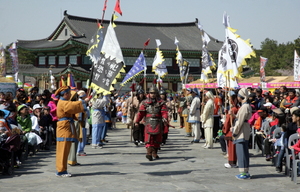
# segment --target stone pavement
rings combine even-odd
[[[175,129],[170,128],[169,138],[166,144],[159,153],[160,159],[149,162],[145,157],[146,149],[142,146],[135,147],[133,143],[130,143],[130,132],[122,123],[117,123],[117,129],[109,130],[107,139],[110,141],[101,149],[93,149],[89,146],[86,146],[86,151],[88,155],[84,157],[78,157],[78,162],[82,164],[81,166],[68,167],[68,171],[73,174],[71,178],[60,178],[55,176],[55,150],[38,152],[35,156],[29,158],[19,169],[15,169],[15,176],[4,176],[0,175],[0,191],[55,191],[75,192],[92,191],[113,191],[119,192],[133,191],[156,192],[193,191],[197,192],[206,191],[210,192],[215,191],[221,192],[226,191],[287,191],[299,191],[300,186],[293,183],[290,179],[283,174],[276,173],[274,167],[262,157],[254,151],[250,150],[252,154],[250,161],[250,171],[252,179],[243,181],[237,180],[234,176],[239,173],[237,168],[228,169],[224,168],[224,163],[228,161],[221,154],[219,143],[216,143],[214,149],[202,149],[203,141],[199,144],[190,144],[191,138],[184,137],[185,133],[184,129],[179,129],[177,123],[173,123],[177,128]]]

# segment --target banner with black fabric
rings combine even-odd
[[[111,59],[110,55],[108,58],[104,58],[106,57],[102,54],[101,53],[100,59],[94,66],[91,83],[97,85],[97,87],[101,87],[103,89],[107,91],[110,91],[111,86],[114,80],[124,65],[124,63],[122,62],[117,63],[115,58],[113,59]]]

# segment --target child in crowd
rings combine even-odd
[[[276,165],[276,172],[280,173],[282,170],[282,162],[284,157],[286,141],[286,132],[287,128],[285,124],[282,124],[281,127],[281,132],[275,135],[275,139],[272,140],[273,143],[274,141],[274,147],[276,151],[275,152],[274,158],[276,158],[277,156]]]

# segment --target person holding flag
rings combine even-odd
[[[55,96],[59,99],[57,105],[57,115],[58,119],[57,126],[57,134],[56,157],[56,176],[61,177],[71,177],[71,174],[67,170],[67,163],[71,145],[72,143],[77,141],[77,136],[75,131],[74,120],[74,115],[78,113],[84,112],[84,103],[81,101],[69,101],[70,97],[71,99],[70,87],[66,86],[62,86],[55,92]]]

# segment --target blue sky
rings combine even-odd
[[[222,24],[222,15],[225,10],[230,17],[230,21],[231,27],[238,29],[237,33],[244,39],[250,39],[255,48],[260,48],[261,42],[268,38],[279,41],[277,43],[284,43],[291,42],[300,36],[300,14],[299,10],[300,6],[300,0],[286,0],[282,1],[276,0],[121,0],[121,8],[124,16],[118,18],[119,21],[145,22],[154,23],[172,23],[191,22],[198,18],[203,26],[205,31],[212,36],[220,40],[224,40],[224,27]],[[101,18],[104,0],[0,0],[1,5],[0,10],[0,40],[5,46],[18,39],[25,40],[34,40],[48,37],[58,25],[62,19],[64,10],[68,10],[68,14],[94,18]],[[108,0],[105,19],[109,19],[113,11],[116,0]]]

